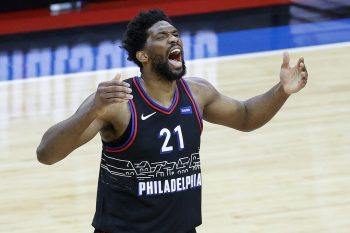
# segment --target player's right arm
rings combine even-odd
[[[37,158],[41,163],[51,165],[63,159],[74,150],[92,139],[105,125],[109,123],[109,113],[108,109],[113,103],[113,108],[116,108],[132,98],[131,91],[129,84],[120,80],[120,75],[117,75],[113,80],[100,83],[96,92],[87,98],[73,115],[67,119],[54,125],[45,132],[37,149]]]

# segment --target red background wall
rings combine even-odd
[[[86,4],[78,11],[64,12],[58,15],[51,15],[48,9],[39,9],[6,13],[0,14],[0,35],[28,32],[84,26],[120,22],[127,21],[137,14],[140,10],[144,10],[154,8],[158,8],[163,10],[170,16],[175,16],[213,12],[237,9],[241,9],[281,4],[288,4],[292,0],[202,0],[179,0],[175,1],[153,0],[115,0],[117,1],[98,2]]]

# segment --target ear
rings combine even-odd
[[[146,52],[142,50],[141,51],[137,51],[136,53],[136,57],[139,62],[144,63],[148,61],[148,56]]]

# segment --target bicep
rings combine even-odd
[[[203,119],[209,122],[226,126],[236,129],[240,130],[244,130],[244,125],[246,117],[246,110],[244,102],[239,101],[219,93],[213,86],[210,91],[211,97],[207,104],[204,106],[203,113]]]
[[[219,92],[211,83],[204,79],[200,78],[188,78],[187,80],[192,91],[195,95],[196,102],[199,103],[200,110],[202,110],[203,119],[209,122],[226,126],[236,129],[240,130],[245,131],[245,128],[247,112],[245,102],[239,101],[224,95]]]

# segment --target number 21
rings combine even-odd
[[[165,139],[160,151],[161,154],[169,153],[173,151],[173,146],[169,145],[171,146],[168,145],[171,135],[170,129],[164,128],[160,131],[159,136],[159,138],[165,137]],[[178,126],[176,126],[172,133],[177,135],[178,143],[178,148],[180,151],[184,149],[184,144],[182,132],[181,127],[179,124]]]

